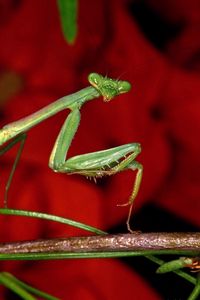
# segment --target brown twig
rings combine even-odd
[[[104,235],[100,235],[84,237],[75,237],[54,239],[50,239],[4,243],[0,243],[0,254],[39,253],[59,253],[66,252],[64,253],[74,252],[72,253],[81,252],[100,252],[107,251],[112,252],[121,251],[132,251],[155,250],[180,250],[200,252],[200,233],[139,233],[137,232],[132,234]]]

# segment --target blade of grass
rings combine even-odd
[[[123,252],[119,251],[111,252],[113,251],[93,252],[70,252],[44,253],[37,252],[29,253],[1,253],[0,256],[0,260],[54,260],[61,259],[94,258],[117,258],[135,256],[145,256],[147,259],[149,255],[178,255],[176,254],[185,255],[190,255],[194,253],[190,251],[170,250],[146,250],[144,251],[129,251]]]
[[[60,14],[61,23],[62,25],[62,29],[64,36],[66,40],[69,44],[73,44],[77,35],[77,19],[78,1],[76,0],[58,0],[58,6]]]
[[[0,210],[0,214],[7,215],[12,215],[29,217],[38,218],[52,221],[61,223],[79,228],[87,231],[92,232],[96,234],[105,234],[107,233],[91,226],[65,218],[54,215],[43,213],[31,211],[19,210],[3,208],[1,209]]]
[[[27,284],[22,281],[18,279],[14,276],[9,273],[5,272],[2,272],[1,275],[3,275],[5,279],[6,278],[14,283],[19,287],[20,287],[25,290],[34,294],[37,296],[42,297],[45,299],[50,300],[59,300],[59,299],[48,294]]]
[[[23,288],[16,283],[13,279],[9,277],[3,272],[1,273],[0,274],[0,284],[1,284],[13,291],[15,294],[19,295],[22,299],[27,300],[36,300],[36,298],[34,297]]]
[[[200,274],[198,274],[196,282],[196,286],[194,288],[192,292],[188,298],[188,300],[195,300],[199,299],[200,291]]]

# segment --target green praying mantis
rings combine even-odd
[[[89,86],[73,94],[63,97],[34,113],[17,121],[4,126],[0,131],[0,145],[3,145],[0,151],[0,155],[2,155],[18,142],[21,144],[18,151],[5,188],[4,205],[7,208],[7,203],[8,191],[25,142],[27,131],[36,125],[59,112],[65,109],[69,109],[70,111],[58,135],[49,159],[49,167],[56,172],[71,174],[77,174],[96,179],[105,176],[113,175],[121,171],[129,169],[137,172],[130,197],[127,202],[118,206],[129,206],[128,216],[126,221],[128,230],[132,232],[129,224],[134,200],[138,193],[142,178],[143,168],[141,164],[135,160],[137,156],[141,151],[141,147],[139,143],[131,143],[109,149],[75,156],[67,159],[67,153],[78,128],[80,121],[80,109],[85,103],[98,97],[103,96],[103,100],[107,102],[111,100],[116,96],[129,91],[131,87],[130,83],[126,81],[112,79],[96,73],[92,73],[88,76]]]

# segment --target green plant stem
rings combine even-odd
[[[200,291],[200,274],[198,274],[195,287],[192,292],[188,298],[188,300],[194,300],[199,299]]]
[[[64,218],[54,215],[43,213],[31,211],[19,210],[5,208],[1,208],[3,209],[0,209],[0,214],[7,215],[23,216],[25,217],[38,218],[52,221],[61,223],[83,229],[87,231],[92,232],[96,234],[105,234],[107,233],[91,226],[89,226],[85,224],[71,220],[71,219]]]
[[[166,250],[154,251],[148,250],[146,251],[138,251],[114,252],[110,251],[110,252],[85,252],[67,253],[18,253],[0,254],[0,260],[51,260],[64,259],[97,258],[119,258],[126,257],[141,256],[145,256],[147,259],[149,255],[190,255],[194,255],[193,252],[189,251],[181,251],[171,250]]]
[[[24,282],[18,279],[14,276],[9,273],[5,272],[1,272],[3,273],[0,273],[0,278],[4,277],[4,282],[5,280],[5,279],[9,282],[11,282],[17,286],[22,288],[22,289],[32,293],[33,294],[37,296],[42,297],[45,299],[50,300],[57,300],[59,299],[48,294],[29,285],[24,283]],[[30,299],[36,299],[31,296],[33,298],[27,298],[27,300]],[[21,294],[20,295],[21,297]]]
[[[18,295],[23,299],[28,300],[35,300],[37,299],[30,294],[23,288],[16,283],[16,282],[11,279],[13,278],[9,278],[6,273],[2,272],[1,274],[0,272],[0,284],[2,284],[11,290]]]
[[[57,0],[58,2],[58,6],[60,14],[61,22],[62,26],[62,30],[66,40],[69,44],[73,44],[75,40],[77,33],[77,16],[78,4],[78,0]]]

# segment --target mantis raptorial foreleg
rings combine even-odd
[[[25,134],[29,129],[55,114],[64,109],[70,109],[71,111],[63,125],[59,133],[50,156],[49,163],[49,167],[56,172],[71,174],[79,174],[88,177],[96,178],[100,177],[113,175],[123,170],[130,169],[137,172],[131,195],[128,202],[122,205],[130,205],[127,223],[127,229],[131,231],[129,223],[134,200],[138,193],[141,181],[143,167],[135,159],[141,150],[140,144],[136,143],[128,144],[109,149],[86,154],[80,155],[67,159],[67,153],[80,123],[80,109],[84,103],[100,96],[103,96],[104,101],[109,101],[118,95],[129,91],[131,87],[127,81],[122,81],[105,78],[98,74],[92,72],[88,78],[91,86],[69,96],[64,97],[51,104],[35,113],[16,122],[11,123],[3,127],[0,131],[0,146],[12,139],[11,143],[3,148],[0,155],[9,150],[17,141],[21,141],[21,145],[13,166],[7,185],[5,200],[5,205],[7,205],[7,192],[10,186],[11,181],[22,150],[25,139]]]

